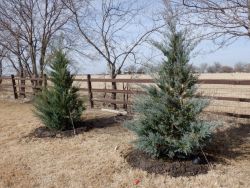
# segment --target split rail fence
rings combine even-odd
[[[96,104],[101,102],[104,104],[116,104],[121,105],[126,110],[128,110],[128,106],[132,105],[133,100],[129,100],[132,96],[143,93],[143,91],[139,89],[131,89],[128,84],[153,84],[155,80],[151,79],[123,79],[119,78],[115,79],[93,78],[88,74],[86,79],[81,79],[77,78],[73,80],[78,83],[83,83],[88,87],[80,87],[80,91],[87,93],[88,97],[88,101],[90,108],[95,108]],[[49,78],[45,75],[41,78],[35,78],[37,79],[14,77],[16,76],[12,75],[8,77],[0,77],[0,95],[2,91],[11,91],[3,89],[6,87],[11,87],[12,92],[15,99],[17,99],[20,97],[26,97],[27,94],[36,95],[37,91],[41,90],[45,87],[48,87]],[[216,79],[199,79],[197,84],[211,84],[215,85],[219,84],[235,86],[250,86],[250,80]],[[204,96],[212,99],[226,101],[245,102],[250,104],[250,98],[242,97],[213,96]],[[122,85],[122,89],[107,89],[105,86],[105,89],[91,87],[95,83],[102,83],[103,85],[107,83],[112,83],[113,81]],[[99,97],[95,98],[94,95],[96,93],[101,93],[105,95],[111,93],[123,94],[121,95],[123,96],[114,100],[103,97]],[[242,118],[250,118],[250,114],[245,114],[225,112],[216,112],[214,113],[224,115]],[[2,82],[5,80],[10,81],[5,84]],[[31,88],[32,90],[27,91],[26,88]],[[33,83],[28,85],[27,82]]]

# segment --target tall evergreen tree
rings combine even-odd
[[[158,75],[155,80],[156,86],[144,86],[147,95],[137,98],[134,107],[136,114],[133,120],[126,122],[125,125],[131,130],[136,133],[137,137],[135,144],[137,148],[149,154],[154,157],[185,158],[193,154],[202,148],[209,139],[214,127],[215,123],[205,121],[199,118],[199,115],[208,104],[208,100],[195,97],[196,90],[197,78],[192,72],[189,62],[189,57],[194,45],[188,40],[186,38],[185,32],[177,31],[175,27],[171,27],[167,36],[167,40],[163,43],[153,43],[164,54],[165,58],[161,67]]]
[[[80,120],[80,117],[84,109],[85,109],[83,105],[83,101],[79,99],[77,92],[79,89],[72,85],[74,76],[70,73],[69,68],[70,61],[67,59],[65,54],[60,50],[55,52],[55,55],[50,65],[51,70],[50,75],[50,79],[52,83],[52,87],[44,88],[42,92],[38,95],[36,97],[34,105],[35,107],[35,114],[39,117],[46,127],[52,130],[62,130],[75,128],[74,125],[76,122]]]

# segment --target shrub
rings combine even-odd
[[[198,151],[208,142],[214,126],[214,123],[205,121],[198,117],[199,115],[208,104],[208,100],[195,97],[197,79],[192,72],[191,67],[188,63],[189,61],[189,55],[192,49],[192,45],[187,41],[183,32],[176,31],[176,28],[172,28],[168,35],[168,40],[163,43],[155,43],[155,46],[163,52],[165,59],[160,69],[158,78],[156,78],[156,86],[144,86],[147,95],[138,97],[134,106],[134,110],[136,114],[133,120],[126,122],[125,126],[137,134],[137,138],[134,143],[137,148],[149,154],[153,157],[186,158]]]
[[[61,51],[56,51],[55,56],[52,61],[50,67],[51,68],[50,77],[52,83],[52,87],[47,89],[45,87],[42,92],[36,96],[34,104],[35,110],[35,114],[39,117],[46,127],[47,127],[51,130],[57,131],[62,130],[75,128],[74,125],[76,122],[80,120],[80,117],[84,109],[83,105],[83,101],[79,99],[77,92],[79,88],[72,86],[73,80],[74,75],[71,74],[69,70],[69,65],[70,63],[65,54]]]

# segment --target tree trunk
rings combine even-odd
[[[2,66],[2,60],[0,60],[0,85],[2,83],[2,79],[1,79],[3,71]]]
[[[36,79],[35,80],[31,80],[32,85],[33,89],[33,93],[35,94],[36,92],[36,88],[38,84],[38,81],[36,80],[39,76],[38,75],[37,66],[35,61],[32,61],[32,71],[33,75],[32,73],[32,79]]]
[[[250,38],[250,0],[247,1],[248,13],[248,34]]]
[[[46,44],[44,44],[41,49],[41,55],[39,63],[40,65],[40,76],[41,80],[39,82],[39,86],[42,86],[42,80],[44,73],[44,67],[45,61],[46,51],[46,47],[44,45]]]
[[[25,80],[21,80],[20,83],[21,83],[19,87],[20,95],[21,96],[24,98],[25,98]],[[20,73],[19,71],[20,74],[19,75],[21,79],[26,77],[24,73],[24,69],[21,61],[19,58],[19,65]]]
[[[36,52],[35,48],[32,44],[34,43],[32,37],[32,36],[31,34],[29,41],[29,50],[30,56],[32,67],[32,79],[37,79],[39,77],[38,72],[36,58]],[[34,88],[38,85],[38,84],[37,80],[32,80],[31,82],[33,87],[33,91],[34,93],[36,92]]]
[[[112,82],[112,88],[113,90],[117,90],[117,86],[116,82]],[[116,93],[114,93],[116,92],[112,93],[111,98],[112,100],[116,100]],[[114,109],[117,109],[117,104],[114,103],[112,104]],[[111,78],[114,79],[116,78]]]
[[[116,78],[115,69],[114,65],[112,68],[111,74],[111,78],[114,79]],[[112,83],[112,90],[117,90],[117,86],[116,82],[112,82],[111,85]],[[111,95],[111,99],[114,100],[116,100],[116,94],[114,91]],[[117,109],[117,104],[116,103],[112,103],[113,108],[116,109]]]

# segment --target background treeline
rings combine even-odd
[[[193,72],[200,73],[228,73],[241,72],[250,73],[250,63],[245,63],[241,62],[237,63],[234,65],[224,65],[218,62],[216,62],[210,65],[206,63],[203,63],[199,65],[192,65],[192,68]],[[125,67],[122,72],[124,74],[145,74],[149,72],[153,72],[157,71],[160,67],[160,65],[152,66],[154,65],[142,65],[138,66],[134,65],[130,65],[130,66]]]
[[[203,63],[198,66],[193,66],[193,70],[194,72],[203,73],[226,73],[241,72],[250,73],[250,63],[240,63],[242,62],[237,63],[234,65],[224,65],[218,62],[213,63],[215,64],[210,65]]]

